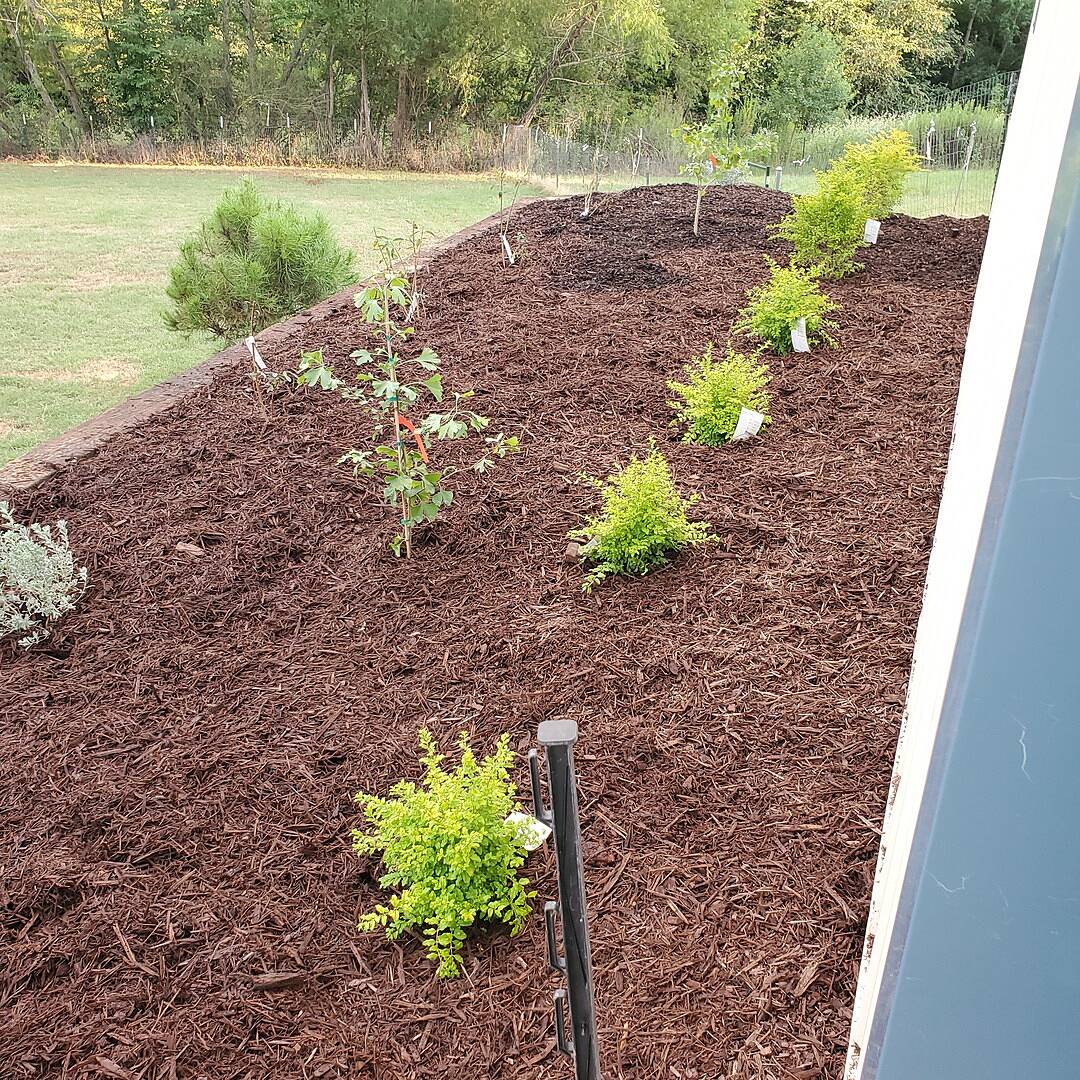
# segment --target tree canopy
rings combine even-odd
[[[710,74],[719,60],[737,72],[736,101],[802,123],[814,123],[845,107],[868,113],[901,107],[927,91],[1016,68],[1021,58],[1033,0],[629,0],[280,0],[50,0],[0,0],[0,129],[31,116],[133,135],[153,129],[181,134],[205,133],[223,124],[256,136],[289,120],[401,140],[426,122],[481,124],[534,121],[561,128],[638,122],[643,117],[702,116],[707,109]]]

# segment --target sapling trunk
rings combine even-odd
[[[700,213],[705,187],[698,185],[693,223],[693,234],[695,237],[699,235],[699,223]]]
[[[395,446],[400,474],[405,473],[405,459],[398,401],[399,384],[396,365],[397,357],[394,351],[390,322],[390,293],[384,282],[382,286],[383,327],[386,346],[388,363],[391,375],[391,392],[395,437]],[[402,518],[402,525],[405,544],[406,558],[411,558],[411,527],[408,521],[410,514],[406,492],[400,492]]]

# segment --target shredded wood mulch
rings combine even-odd
[[[582,221],[579,200],[529,205],[511,226],[526,237],[520,265],[504,268],[495,231],[439,257],[425,274],[417,341],[441,352],[448,386],[478,388],[478,408],[525,447],[489,477],[460,476],[455,504],[407,564],[386,549],[394,518],[336,459],[368,436],[354,408],[331,394],[291,392],[264,422],[239,371],[45,483],[18,506],[21,516],[69,519],[73,546],[89,567],[92,591],[49,643],[26,654],[0,647],[0,1076],[296,1080],[300,1078],[569,1078],[573,1068],[555,1053],[540,902],[555,895],[551,845],[529,859],[539,907],[520,938],[491,932],[469,942],[463,979],[440,983],[418,945],[357,932],[356,917],[380,898],[377,865],[350,852],[354,794],[418,775],[416,730],[428,724],[446,747],[463,728],[485,749],[505,730],[523,753],[544,717],[574,718],[581,728],[578,762],[604,1076],[615,1078],[840,1078],[881,820],[950,434],[951,416],[986,221],[889,219],[862,272],[826,287],[841,303],[839,348],[772,360],[773,423],[759,438],[715,451],[684,445],[670,428],[665,383],[712,338],[721,346],[748,288],[766,277],[767,227],[787,210],[787,197],[756,188],[723,188],[706,196],[701,239],[690,236],[691,189],[675,186],[625,192]],[[604,473],[655,437],[719,538],[644,579],[614,580],[584,598],[579,568],[565,563],[566,533],[594,511],[596,494],[577,475]],[[324,347],[343,370],[368,331],[348,309],[268,358],[289,365],[303,348]]]

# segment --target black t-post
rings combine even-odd
[[[590,950],[586,912],[579,818],[572,748],[577,740],[577,724],[572,721],[549,720],[539,724],[538,741],[546,751],[551,802],[550,813],[544,810],[539,784],[539,774],[535,750],[529,754],[533,788],[534,810],[537,818],[552,827],[555,841],[565,957],[557,956],[554,925],[554,903],[546,906],[549,961],[553,970],[566,973],[572,1029],[572,1045],[566,1040],[563,1007],[567,997],[566,989],[557,990],[554,997],[557,1042],[560,1050],[574,1058],[577,1080],[599,1080],[600,1076]]]

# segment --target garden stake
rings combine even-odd
[[[549,902],[545,907],[548,959],[553,970],[566,975],[568,987],[557,990],[553,999],[557,1049],[574,1059],[576,1080],[600,1080],[590,949],[585,902],[580,829],[572,748],[577,738],[576,722],[548,720],[540,724],[537,737],[546,754],[551,802],[550,812],[543,807],[537,751],[528,752],[535,817],[554,830],[565,956],[558,956],[555,927],[555,902]],[[568,1040],[564,1010],[568,999],[573,1037]]]

